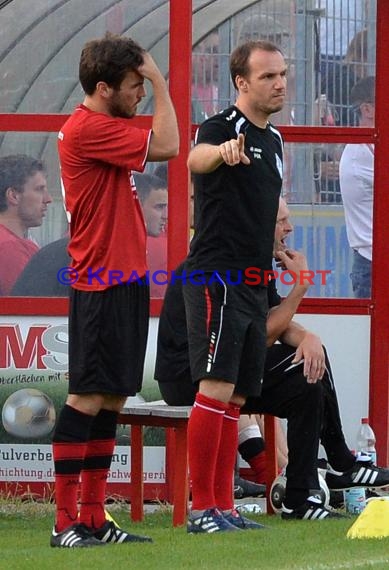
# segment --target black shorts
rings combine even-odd
[[[189,354],[192,380],[196,383],[202,379],[213,379],[226,381],[235,385],[235,392],[244,396],[258,396],[261,392],[262,378],[266,346],[266,321],[268,309],[267,290],[262,287],[254,287],[244,284],[235,285],[229,284],[225,276],[219,274],[219,279],[214,279],[206,273],[206,284],[195,284],[189,281],[183,286],[188,332]]]
[[[118,285],[102,291],[83,291],[71,289],[70,298],[69,327],[69,394],[93,393],[132,396],[141,390],[149,322],[149,286],[144,282],[134,282],[129,285]]]
[[[168,405],[175,406],[193,406],[198,389],[198,384],[193,383],[191,377],[190,371],[188,368],[187,374],[174,379],[170,381],[159,381],[158,384],[161,395],[163,399]]]

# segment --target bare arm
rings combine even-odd
[[[271,346],[274,342],[282,337],[286,332],[297,310],[300,303],[308,289],[308,285],[306,281],[303,282],[299,277],[302,271],[308,271],[306,259],[302,253],[289,250],[288,253],[284,252],[276,252],[279,258],[283,268],[291,271],[295,273],[297,277],[296,282],[287,296],[282,300],[281,304],[272,308],[269,312],[267,323],[267,346]]]
[[[293,363],[297,363],[304,359],[304,375],[309,383],[314,383],[323,377],[325,370],[325,355],[320,337],[303,327],[297,322],[291,321],[289,327],[281,337],[282,341],[292,346],[296,347],[296,354]]]
[[[232,139],[219,145],[213,145],[205,143],[201,143],[193,147],[189,155],[187,164],[191,172],[200,174],[209,173],[215,170],[223,163],[233,166],[241,162],[246,165],[250,164],[250,159],[244,154],[244,134],[239,134],[237,139]]]
[[[292,319],[287,327],[284,332],[280,335],[279,340],[293,347],[297,348],[304,339],[308,331],[301,324],[297,322]]]
[[[293,363],[297,363],[301,360],[304,360],[304,375],[309,383],[314,383],[323,377],[325,370],[325,356],[320,337],[305,329],[302,325],[292,320],[308,288],[308,283],[297,278],[296,283],[287,297],[282,301],[280,305],[274,307],[270,310],[267,321],[267,346],[271,346],[278,339],[296,348],[296,353]],[[295,272],[298,276],[300,271],[306,271],[307,267],[306,258],[302,253],[290,251],[288,253],[282,252],[277,253],[283,267]]]
[[[142,66],[138,68],[138,72],[152,83],[154,99],[154,111],[152,123],[152,132],[147,159],[149,161],[163,161],[177,156],[179,149],[179,134],[177,120],[173,104],[171,100],[166,82],[163,76],[149,53],[144,53],[144,62]]]

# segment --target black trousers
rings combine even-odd
[[[330,364],[326,352],[326,371],[322,380],[314,384],[309,384],[303,374],[303,364],[291,367],[296,349],[286,344],[275,344],[267,350],[267,355],[261,396],[254,398],[248,398],[240,413],[267,413],[287,420],[288,464],[286,470],[287,481],[286,492],[286,501],[290,507],[296,506],[308,496],[310,490],[320,488],[316,466],[320,440],[325,450],[329,462],[335,470],[342,471],[349,469],[356,460],[346,444],[342,428],[337,397],[334,385]],[[170,405],[192,405],[197,391],[197,386],[191,382],[188,370],[188,377],[181,376],[181,381],[159,382],[162,397]]]

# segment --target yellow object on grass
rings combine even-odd
[[[379,497],[381,498],[372,498],[367,501],[367,505],[363,511],[358,517],[347,533],[347,538],[383,538],[389,536],[389,498]]]

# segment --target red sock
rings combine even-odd
[[[53,442],[52,446],[55,469],[55,490],[56,512],[56,521],[55,525],[57,532],[61,532],[77,522],[78,512],[77,503],[80,472],[82,467],[86,446],[85,442],[78,443],[76,442],[63,443]],[[69,466],[73,467],[69,474]]]
[[[199,393],[197,393],[195,401],[188,424],[188,450],[189,466],[192,489],[192,510],[205,510],[216,506],[214,487],[216,465],[223,424],[224,415],[228,405]]]
[[[233,489],[233,481],[238,442],[238,422],[240,414],[240,407],[230,404],[224,416],[221,438],[217,460],[215,475],[215,498],[217,507],[224,511],[233,509],[234,504]]]
[[[115,443],[115,439],[118,413],[113,411],[102,409],[96,416],[91,428],[90,434],[90,438],[87,445],[83,468],[81,474],[81,489],[80,522],[86,524],[88,527],[98,529],[106,522],[105,511],[105,500],[107,480],[111,464]]]
[[[91,528],[99,528],[106,522],[105,511],[106,485],[115,443],[114,439],[110,440],[90,441],[87,446],[83,469],[81,473],[80,521]]]
[[[266,478],[267,480],[266,471],[266,451],[262,451],[251,458],[246,460],[249,464],[255,474],[255,482],[261,484],[266,484]]]
[[[66,404],[60,412],[54,433],[52,446],[55,472],[56,529],[59,533],[77,522],[78,512],[77,504],[80,476],[91,426],[94,421],[94,417],[83,413]]]

